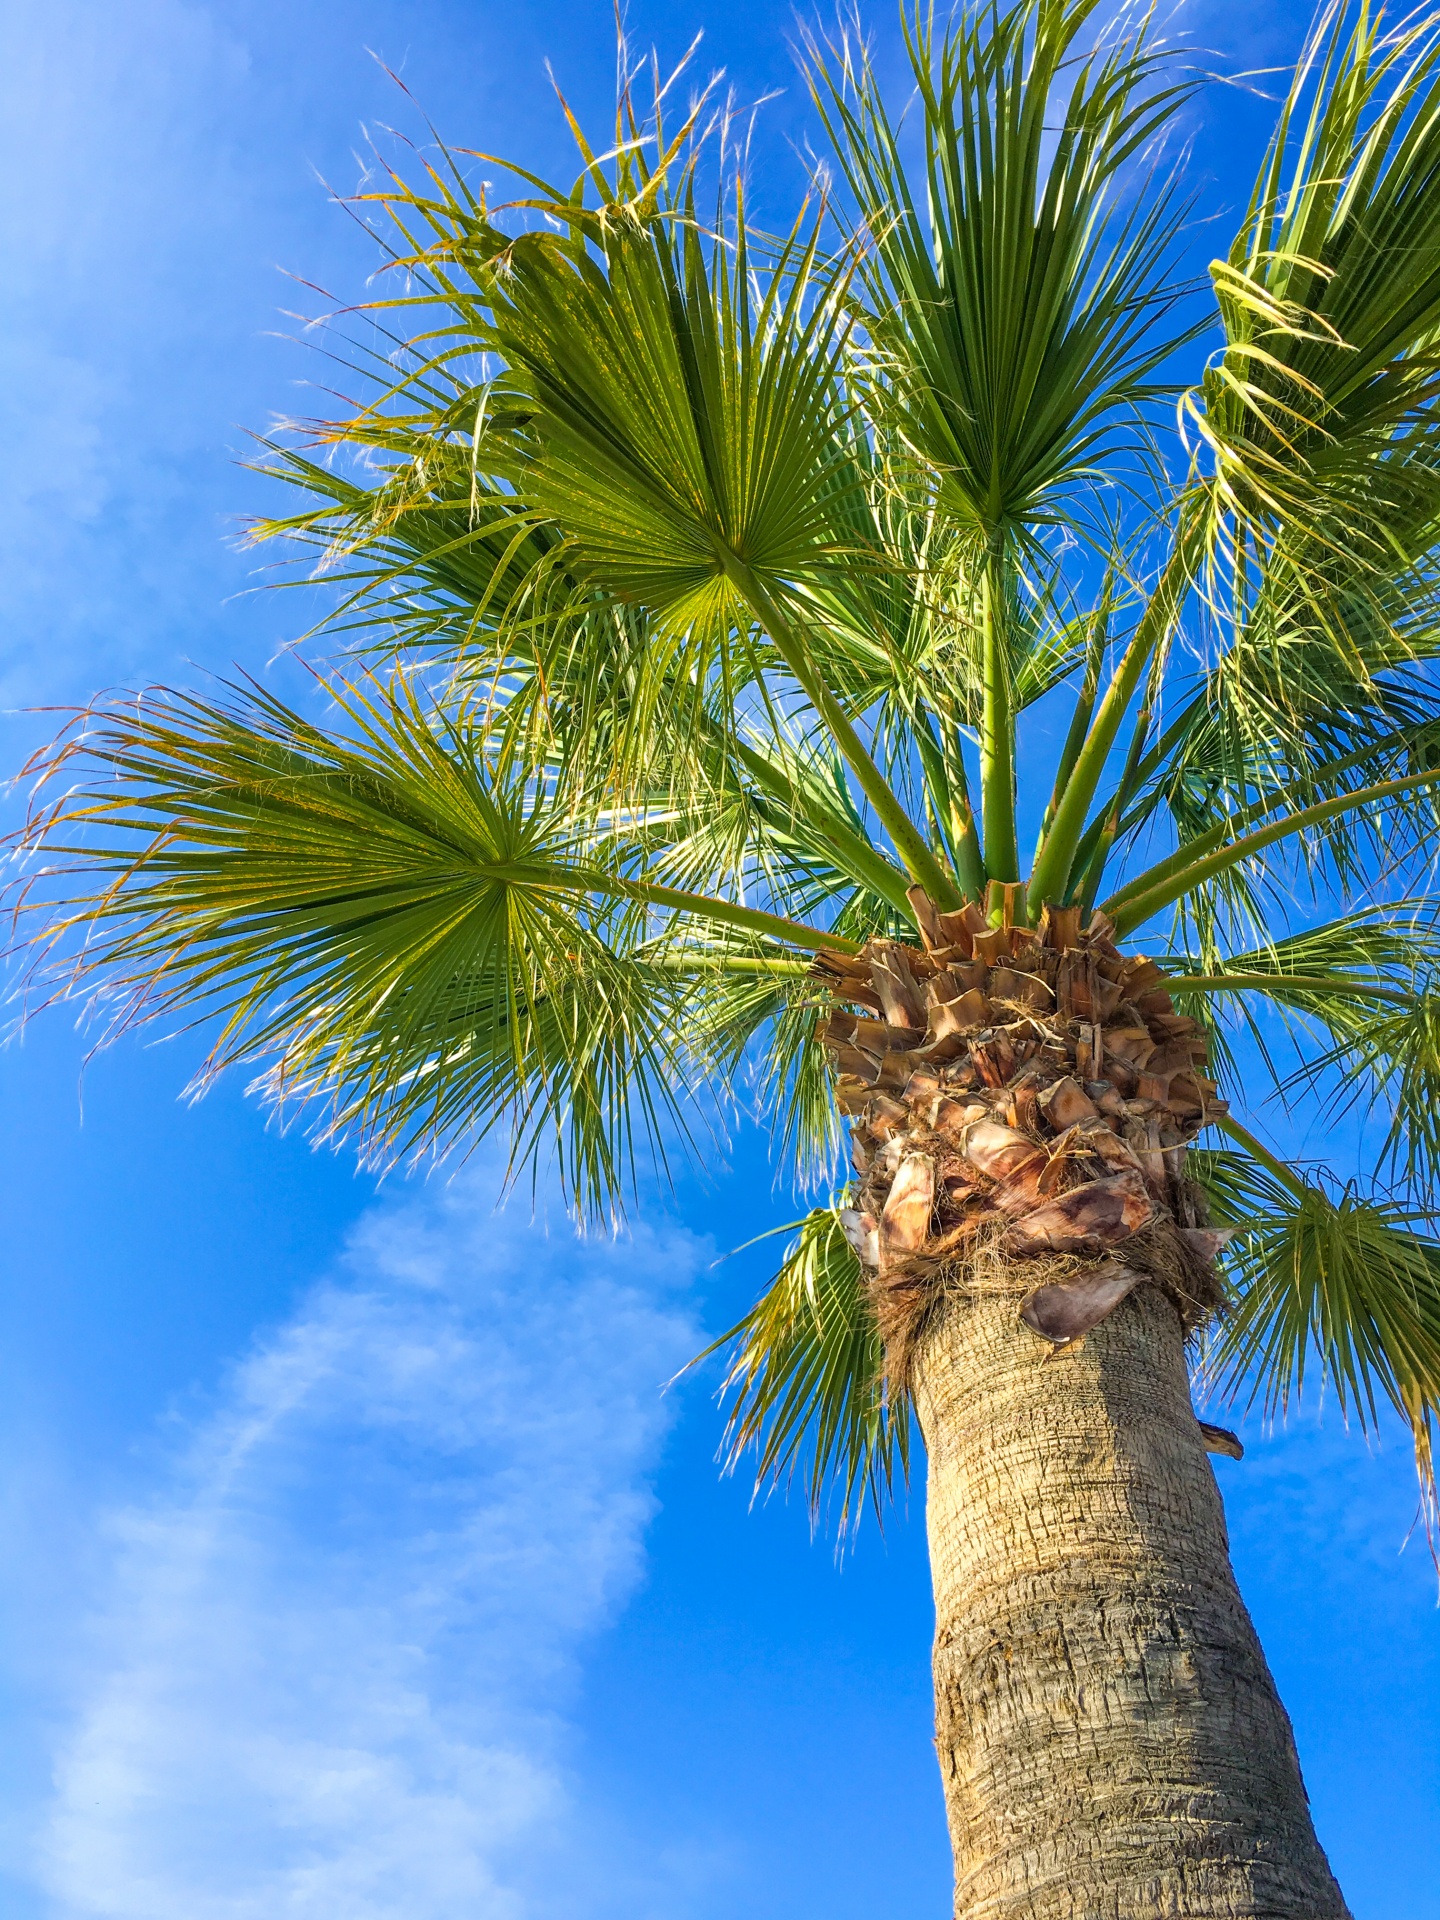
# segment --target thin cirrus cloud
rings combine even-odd
[[[56,1920],[504,1920],[609,1912],[615,1876],[596,1869],[608,1841],[587,1812],[567,1741],[566,1706],[586,1640],[613,1615],[641,1574],[652,1470],[669,1416],[659,1386],[698,1346],[683,1289],[705,1246],[682,1229],[642,1232],[628,1242],[574,1242],[491,1212],[494,1182],[471,1176],[447,1189],[366,1215],[336,1278],[321,1285],[236,1368],[214,1406],[162,1468],[151,1496],[107,1518],[110,1552],[38,1847],[36,1876]],[[634,1884],[634,1912],[662,1894]]]

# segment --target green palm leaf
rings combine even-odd
[[[881,1516],[897,1477],[907,1475],[909,1455],[909,1403],[887,1397],[882,1342],[867,1299],[861,1265],[842,1230],[835,1208],[816,1208],[800,1222],[777,1275],[755,1306],[699,1358],[732,1348],[724,1391],[735,1394],[726,1435],[731,1466],[752,1446],[757,1453],[757,1484],[785,1479],[803,1467],[806,1496],[813,1517],[818,1515],[832,1483],[840,1495],[839,1528],[857,1523],[867,1497]]]
[[[1064,492],[1099,457],[1119,419],[1156,396],[1155,375],[1177,341],[1156,325],[1176,297],[1161,273],[1179,216],[1165,191],[1126,212],[1116,202],[1123,173],[1184,102],[1192,83],[1158,84],[1168,56],[1140,30],[1103,37],[1093,52],[1082,49],[1097,23],[1098,0],[965,11],[939,36],[919,8],[905,20],[909,65],[923,111],[924,176],[912,186],[899,127],[887,111],[880,82],[863,48],[811,44],[811,88],[874,252],[866,276],[865,322],[873,343],[884,414],[943,481],[950,504],[985,536],[1063,511]]]
[[[1282,1412],[1302,1390],[1308,1368],[1318,1369],[1335,1390],[1342,1412],[1353,1413],[1363,1428],[1374,1423],[1380,1399],[1387,1400],[1413,1433],[1425,1499],[1434,1504],[1433,1433],[1440,1402],[1440,1241],[1420,1230],[1430,1219],[1347,1185],[1333,1187],[1301,1179],[1260,1148],[1259,1154],[1219,1151],[1194,1156],[1196,1174],[1207,1189],[1214,1221],[1237,1230],[1230,1250],[1232,1299],[1206,1357],[1206,1370],[1224,1393],[1262,1400],[1270,1413]]]
[[[61,751],[61,765],[83,758],[93,784],[71,792],[45,823],[51,847],[89,886],[50,905],[52,942],[80,923],[93,931],[77,962],[59,961],[63,983],[100,982],[122,1022],[184,1013],[219,1021],[207,1073],[239,1060],[264,1066],[266,1088],[278,1102],[319,1102],[324,1136],[357,1135],[364,1153],[383,1160],[508,1128],[522,1162],[555,1141],[566,1186],[587,1211],[615,1203],[637,1137],[658,1154],[663,1130],[683,1121],[680,1089],[724,1091],[694,1006],[717,976],[685,935],[687,904],[709,925],[740,936],[722,956],[742,974],[784,968],[786,920],[644,880],[633,860],[541,789],[495,778],[470,709],[428,711],[402,682],[345,695],[346,734],[326,732],[258,689],[220,706],[185,697],[113,709],[100,725]],[[654,945],[655,917],[676,931],[676,951]]]
[[[1212,269],[1227,344],[1189,403],[1190,416],[1216,463],[1215,505],[1231,518],[1236,564],[1266,573],[1265,594],[1305,609],[1314,650],[1327,641],[1343,660],[1357,617],[1382,635],[1392,631],[1385,584],[1413,568],[1434,543],[1440,507],[1440,219],[1434,202],[1440,143],[1433,102],[1440,62],[1440,29],[1432,17],[1413,16],[1392,32],[1368,9],[1349,22],[1343,6],[1324,9],[1284,109],[1244,227],[1228,259]]]
[[[751,312],[744,244],[732,270],[723,249],[707,250],[691,216],[647,219],[613,207],[594,226],[605,268],[541,234],[516,239],[497,289],[496,342],[535,399],[541,455],[528,484],[539,504],[570,531],[580,565],[621,596],[643,602],[679,626],[725,622],[738,612],[736,568],[775,591],[832,548],[828,498],[847,478],[843,442],[837,443],[838,363],[843,337],[838,303],[810,290],[814,245],[782,254],[757,312]]]

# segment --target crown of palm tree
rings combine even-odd
[[[1387,1398],[1413,1429],[1423,1474],[1440,1390],[1440,1249],[1429,1234],[1440,1155],[1437,899],[1428,877],[1440,782],[1440,14],[1396,27],[1330,5],[1318,22],[1204,318],[1176,265],[1183,205],[1157,147],[1194,87],[1146,23],[1100,32],[1095,0],[1030,0],[906,27],[916,124],[902,127],[854,38],[807,43],[807,78],[835,168],[781,239],[753,229],[723,107],[708,94],[672,127],[662,88],[644,122],[625,88],[608,152],[587,145],[569,191],[512,167],[521,195],[500,207],[467,186],[460,153],[361,195],[395,281],[369,308],[382,332],[362,404],[272,444],[267,464],[303,501],[256,532],[318,547],[352,654],[318,720],[248,683],[214,698],[162,691],[90,709],[48,754],[27,845],[51,877],[33,894],[54,990],[102,989],[120,1021],[179,1014],[215,1023],[207,1069],[258,1062],[266,1089],[378,1158],[434,1152],[503,1126],[520,1167],[551,1147],[581,1212],[616,1209],[638,1150],[662,1154],[759,1079],[761,1107],[803,1178],[832,1173],[841,1130],[818,1030],[832,999],[810,962],[975,904],[1007,926],[1068,906],[1150,944],[1179,1006],[1207,1027],[1234,1107],[1360,1104],[1384,1120],[1371,1179],[1285,1165],[1230,1114],[1223,1145],[1191,1156],[1232,1239],[1217,1375],[1280,1403],[1318,1366],[1364,1420]],[[838,1209],[844,1194],[804,1219],[771,1288],[735,1333],[733,1439],[760,1445],[761,1468],[880,1498],[907,1454],[908,1422]],[[1049,798],[1027,871],[1016,830],[1018,783]],[[702,217],[702,175],[732,182]],[[1299,1064],[1274,1057],[1278,1019]]]

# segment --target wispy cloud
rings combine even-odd
[[[668,1415],[658,1387],[698,1343],[682,1290],[704,1246],[678,1229],[615,1244],[578,1243],[489,1210],[493,1182],[478,1178],[368,1215],[339,1272],[235,1370],[211,1410],[173,1449],[152,1497],[108,1519],[113,1556],[87,1637],[79,1704],[61,1747],[37,1868],[57,1915],[125,1920],[494,1920],[611,1910],[585,1893],[586,1816],[571,1800],[564,1713],[585,1640],[611,1617],[641,1573],[652,1469]]]

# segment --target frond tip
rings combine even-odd
[[[697,1359],[732,1348],[722,1394],[735,1394],[726,1430],[725,1461],[731,1471],[752,1444],[757,1451],[756,1488],[789,1479],[804,1459],[806,1499],[813,1519],[818,1519],[828,1489],[839,1490],[839,1534],[856,1528],[867,1496],[880,1521],[897,1479],[908,1481],[911,1409],[907,1398],[889,1394],[884,1351],[858,1256],[845,1236],[836,1206],[816,1207],[800,1221],[777,1274],[754,1307]]]

